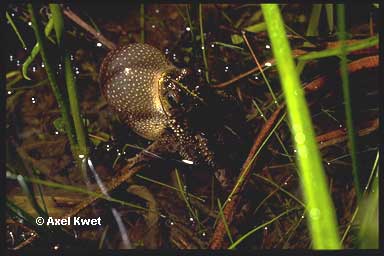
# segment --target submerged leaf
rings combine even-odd
[[[22,67],[22,74],[25,79],[30,80],[32,80],[28,77],[27,72],[28,68],[30,64],[31,64],[38,54],[40,50],[40,45],[37,43],[36,43],[32,50],[30,55],[28,57],[24,63]],[[46,37],[52,41],[53,42],[54,42],[52,38],[49,37],[49,35],[53,28],[53,19],[51,18],[48,22],[44,30]]]
[[[58,44],[61,45],[64,27],[63,19],[60,7],[58,4],[49,4],[50,9],[52,13],[53,26],[54,26],[56,36]]]
[[[22,67],[22,74],[25,79],[30,80],[32,79],[27,75],[28,68],[33,61],[39,53],[40,49],[40,47],[38,43],[36,43],[31,52],[31,53],[23,64]]]
[[[266,30],[266,26],[265,22],[260,22],[262,23],[259,23],[243,28],[244,31],[255,33],[258,33]],[[231,36],[232,43],[235,44],[239,44],[243,42],[243,40],[242,36],[235,34]]]
[[[27,48],[25,43],[22,37],[21,36],[21,35],[12,19],[8,12],[6,12],[6,17],[13,29],[22,45],[22,46],[25,50]]]
[[[331,33],[332,33],[334,29],[334,19],[333,4],[325,4],[326,13],[327,15],[327,20],[330,34]]]
[[[240,35],[234,34],[232,35],[231,36],[231,40],[233,44],[241,44],[243,41],[242,37]]]
[[[58,118],[53,121],[53,123],[54,127],[60,132],[66,133],[65,132],[64,125],[63,121],[61,117]]]

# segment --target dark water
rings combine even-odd
[[[6,8],[26,45],[24,49],[11,25],[5,23],[6,67],[6,123],[7,173],[80,188],[83,192],[43,185],[29,184],[29,190],[37,199],[37,204],[48,211],[49,216],[62,217],[87,199],[86,191],[101,191],[109,197],[134,204],[136,208],[125,205],[118,201],[111,202],[100,200],[80,212],[78,216],[91,218],[103,217],[102,227],[85,227],[53,232],[58,235],[51,238],[48,229],[39,230],[33,222],[36,216],[35,205],[29,201],[27,192],[14,177],[6,180],[6,191],[8,200],[33,217],[20,221],[20,215],[14,210],[7,212],[7,246],[14,249],[28,239],[31,233],[39,233],[40,238],[34,239],[26,248],[49,248],[55,250],[78,247],[89,243],[89,247],[117,249],[136,248],[207,248],[214,230],[215,217],[219,214],[217,199],[223,204],[228,195],[215,178],[214,172],[207,166],[188,166],[178,154],[167,154],[153,158],[142,170],[117,189],[108,189],[111,180],[118,175],[129,160],[152,143],[134,133],[111,109],[101,92],[98,78],[100,65],[109,50],[89,33],[65,16],[65,48],[70,53],[82,117],[85,124],[92,168],[86,165],[86,174],[82,173],[74,158],[60,119],[60,112],[46,75],[46,65],[38,55],[26,71],[31,80],[24,79],[20,71],[36,41],[25,4],[12,4]],[[207,125],[220,112],[226,119],[221,128],[227,132],[212,132],[211,140],[218,141],[216,151],[227,167],[232,170],[232,179],[237,176],[260,129],[276,108],[273,97],[262,75],[256,71],[220,89],[210,89],[211,85],[219,85],[255,68],[255,62],[239,32],[263,21],[260,5],[232,4],[203,5],[203,31],[200,31],[198,5],[144,4],[144,42],[158,48],[175,67],[190,69],[197,81],[204,81],[208,72],[209,83],[198,84],[221,95],[226,94],[236,99],[240,108],[206,108],[213,113],[194,120],[198,127],[216,127]],[[230,230],[235,240],[255,226],[261,225],[285,211],[299,206],[292,196],[302,198],[295,162],[295,154],[288,124],[284,121],[261,151],[246,189],[242,193],[241,207],[237,211]],[[358,157],[361,175],[360,180],[363,188],[369,179],[377,151],[378,141],[377,127],[379,98],[377,69],[369,69],[349,76],[355,128],[363,133],[358,138]],[[111,41],[118,45],[141,42],[141,17],[139,4],[103,3],[87,4],[70,4],[71,10]],[[350,158],[346,141],[342,140],[320,149],[337,213],[337,218],[343,232],[349,223],[356,205]],[[300,49],[308,52],[325,49],[327,43],[337,41],[335,13],[333,26],[328,26],[326,10],[322,9],[316,35],[306,36],[312,6],[308,4],[289,4],[281,7],[292,49]],[[248,249],[291,248],[311,248],[307,225],[302,221],[303,209],[299,209],[255,233],[239,246]],[[333,78],[324,89],[307,97],[317,136],[346,127],[341,84]],[[346,5],[348,35],[349,39],[364,39],[376,34],[378,9],[367,3]],[[246,36],[265,73],[272,90],[277,96],[281,94],[280,83],[267,33],[248,31]],[[307,63],[301,75],[303,85],[321,76],[332,76],[339,65],[337,56]],[[48,41],[47,53],[51,58],[60,89],[67,101],[64,62],[56,45]],[[38,6],[37,18],[46,24],[50,12],[48,6]],[[353,248],[356,234],[351,231],[344,243],[345,248]],[[350,62],[378,53],[374,51],[349,56]],[[259,178],[255,174],[261,175],[290,193],[290,196]],[[204,62],[201,39],[203,33],[207,66]],[[244,114],[244,125],[232,121]],[[136,207],[144,207],[151,210],[141,211]],[[312,43],[312,47],[303,45],[306,41]],[[59,242],[61,237],[65,237],[65,244]],[[53,30],[51,36],[54,42],[56,37]],[[184,193],[177,192],[181,186]]]

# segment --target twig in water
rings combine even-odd
[[[233,220],[234,214],[240,201],[240,192],[243,190],[249,179],[248,178],[251,174],[252,166],[255,160],[255,156],[270,134],[274,127],[283,108],[283,106],[279,106],[275,111],[266,123],[264,124],[250,151],[247,158],[244,163],[237,182],[229,197],[228,201],[225,205],[223,210],[224,218],[227,222],[228,226],[230,226]],[[222,218],[220,218],[217,224],[213,235],[211,241],[209,248],[212,249],[219,249],[223,248],[224,239],[226,235],[226,230]]]
[[[73,12],[68,8],[67,8],[63,10],[63,11],[66,16],[85,30],[91,34],[99,41],[104,45],[110,50],[112,50],[116,48],[116,44],[106,38],[100,33],[90,25],[88,24],[76,14]]]

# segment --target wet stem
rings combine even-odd
[[[60,52],[64,54],[64,58],[65,78],[67,91],[69,100],[70,108],[73,119],[74,126],[77,140],[77,150],[76,159],[79,163],[82,169],[84,169],[84,164],[79,160],[84,159],[88,156],[87,140],[86,131],[81,115],[80,110],[80,106],[77,93],[72,64],[71,65],[70,55],[67,49],[64,48],[65,39],[64,28],[64,21],[63,14],[61,8],[58,4],[49,4],[52,14],[57,41],[60,51]]]
[[[76,144],[74,132],[73,125],[70,118],[70,114],[69,108],[67,104],[64,100],[62,93],[60,91],[54,71],[52,65],[51,58],[47,55],[46,46],[46,42],[41,28],[40,23],[37,19],[35,13],[36,13],[35,8],[32,4],[28,4],[28,10],[31,16],[32,24],[37,42],[40,46],[40,54],[45,64],[45,69],[53,92],[58,104],[64,124],[64,128],[68,137],[69,142],[71,147],[72,154],[76,157],[77,155]]]
[[[58,103],[64,125],[64,128],[68,137],[71,147],[72,154],[80,168],[84,169],[84,164],[81,160],[86,158],[88,154],[87,139],[86,130],[83,123],[80,112],[80,108],[72,66],[70,59],[69,52],[64,47],[64,42],[65,36],[63,32],[64,30],[64,21],[62,11],[59,5],[55,4],[50,4],[49,6],[51,10],[54,29],[56,34],[57,44],[59,48],[59,53],[64,55],[65,76],[66,86],[69,102],[69,106],[58,86],[57,78],[54,73],[50,56],[47,55],[46,50],[46,38],[45,38],[40,24],[35,15],[35,8],[32,4],[28,4],[28,9],[31,15],[36,38],[40,48],[40,53],[45,64],[48,79],[52,87],[53,92]]]
[[[267,30],[271,41],[273,53],[276,60],[277,68],[286,101],[288,113],[292,130],[292,136],[294,140],[296,149],[301,183],[303,188],[303,192],[308,211],[309,218],[307,218],[314,249],[341,249],[335,210],[326,182],[326,178],[322,164],[321,157],[315,138],[314,130],[308,107],[300,83],[299,75],[296,70],[290,46],[287,38],[283,20],[277,4],[262,4],[261,6],[267,26]]]
[[[361,198],[361,191],[359,177],[359,171],[357,157],[356,132],[353,123],[352,108],[351,97],[349,89],[349,80],[346,53],[347,55],[347,48],[345,43],[346,37],[345,10],[345,6],[342,4],[337,4],[337,14],[338,32],[338,37],[341,43],[340,69],[342,84],[346,117],[347,131],[349,143],[348,145],[351,156],[352,162],[352,169],[355,187],[357,197],[359,202]]]
[[[198,9],[199,7],[199,18],[200,32],[201,46],[203,59],[205,72],[205,77],[208,84],[210,82],[209,77],[209,72],[207,58],[205,48],[205,44],[203,26],[203,19],[202,8],[202,4],[199,4]]]

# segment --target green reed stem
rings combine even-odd
[[[32,4],[28,4],[28,10],[30,14],[32,22],[32,26],[34,30],[37,42],[40,46],[40,53],[43,60],[45,64],[45,69],[47,73],[48,78],[59,107],[64,124],[64,128],[67,134],[71,148],[72,153],[76,156],[76,145],[74,133],[73,125],[70,118],[70,114],[69,108],[63,97],[58,85],[54,70],[53,69],[51,60],[47,54],[45,37],[44,37],[40,22],[37,19],[35,13],[36,13],[35,8]]]
[[[347,58],[346,56],[347,52],[345,42],[347,35],[346,35],[345,12],[345,6],[342,4],[337,4],[337,13],[338,35],[340,42],[341,59],[340,60],[340,69],[344,101],[344,104],[346,115],[347,133],[349,142],[348,145],[351,156],[352,162],[352,170],[356,193],[359,202],[361,198],[361,190],[359,178],[359,171],[357,158],[356,133],[354,126],[352,111],[352,101],[349,89],[349,79],[347,63]]]
[[[191,216],[196,220],[198,225],[200,229],[204,228],[200,221],[198,216],[195,212],[190,203],[189,198],[187,198],[187,194],[185,190],[184,192],[183,186],[184,187],[183,181],[181,179],[179,173],[177,169],[175,169],[175,174],[177,182],[179,189],[180,194],[187,207]]]
[[[179,189],[181,188],[177,188],[162,182],[143,176],[139,174],[136,174],[135,177],[137,177],[141,179],[145,180],[164,187],[177,191],[181,193],[183,193],[184,192]],[[205,201],[203,198],[193,195],[195,194],[186,193],[186,196],[189,197],[193,198],[202,202],[206,202]]]
[[[69,99],[71,111],[74,123],[76,134],[78,145],[79,154],[88,155],[87,138],[87,132],[85,128],[83,120],[81,116],[80,110],[80,106],[77,93],[76,82],[75,82],[73,70],[69,54],[67,51],[64,58],[65,77]]]
[[[73,68],[71,63],[69,51],[64,48],[65,39],[64,30],[64,20],[61,8],[58,4],[49,4],[52,14],[52,18],[54,22],[55,31],[57,39],[57,43],[64,53],[64,65],[66,86],[69,99],[70,107],[75,129],[76,134],[78,154],[83,155],[82,159],[88,155],[87,138],[86,131],[80,111],[80,106],[77,93],[76,83],[74,77]]]
[[[337,47],[335,48],[328,49],[321,51],[314,51],[304,55],[298,57],[298,60],[310,60],[329,57],[334,56],[341,55],[342,51],[341,47]],[[374,36],[366,39],[359,40],[358,42],[349,45],[345,45],[345,49],[346,53],[350,53],[350,52],[372,47],[379,44],[379,38],[378,36]]]
[[[104,199],[108,201],[131,207],[136,209],[145,211],[149,211],[148,208],[147,208],[137,205],[118,199],[113,198],[109,196],[104,195],[104,194],[87,190],[80,187],[69,185],[43,180],[36,178],[28,177],[20,175],[16,175],[8,171],[6,173],[6,177],[7,179],[18,180],[23,179],[24,181],[32,183],[50,187],[53,188],[62,189],[68,191],[75,192],[88,195],[90,196]]]
[[[327,17],[327,21],[329,30],[329,33],[332,33],[334,30],[334,4],[325,4],[325,8]]]
[[[283,20],[277,4],[262,4],[261,6],[267,26],[268,34],[272,44],[272,48],[285,97],[290,121],[292,129],[292,134],[296,149],[301,181],[305,200],[309,215],[307,219],[313,243],[314,249],[341,249],[335,211],[327,186],[326,179],[322,164],[321,156],[315,139],[315,135],[308,107],[305,98],[303,90],[300,85],[299,77],[295,67],[290,46],[287,38]]]
[[[366,196],[368,192],[368,188],[371,186],[372,188],[372,180],[376,172],[377,175],[378,168],[377,170],[378,165],[379,155],[379,151],[377,151],[376,157],[372,167],[371,170],[368,180],[363,192],[362,197],[364,197]],[[358,204],[350,220],[348,225],[343,234],[341,241],[343,243],[348,235],[351,228],[360,209],[360,205]],[[364,209],[367,210],[365,205]]]
[[[10,24],[17,36],[24,50],[25,49],[27,48],[25,43],[20,33],[12,19],[12,17],[8,14],[10,13],[6,12],[6,17]]]
[[[246,36],[246,35],[245,31],[242,31],[242,35],[245,42],[255,62],[258,67],[261,74],[265,83],[266,83],[268,89],[276,105],[279,106],[279,104],[276,98],[275,94],[272,89],[271,85],[264,72],[262,67],[259,62]]]
[[[280,144],[284,152],[287,156],[288,157],[290,162],[293,162],[293,160],[289,153],[280,137],[276,131],[274,131],[275,136]],[[260,114],[262,118],[266,123],[267,119],[262,111],[258,105],[255,100],[252,100],[253,106],[254,104]]]
[[[29,55],[25,61],[22,66],[22,74],[25,79],[30,80],[32,80],[28,77],[27,72],[30,65],[34,60],[39,53],[40,51],[40,45],[37,43],[36,43],[32,50],[30,55]],[[53,19],[51,18],[45,27],[44,32],[46,37],[48,38],[51,31],[52,31],[53,27]]]
[[[224,203],[224,208],[226,205],[233,196],[235,192],[239,190],[237,189],[244,184],[245,176],[249,169],[252,165],[256,158],[264,147],[268,141],[269,139],[275,131],[280,125],[283,120],[284,120],[286,116],[286,112],[285,111],[276,123],[270,132],[266,137],[262,143],[259,148],[249,162],[245,167],[245,171],[239,176],[237,181],[234,187]]]
[[[257,231],[271,224],[280,218],[288,214],[293,211],[302,208],[292,208],[285,211],[279,215],[272,219],[256,227],[248,232],[242,236],[228,247],[228,249],[235,249],[237,245],[238,245],[244,240],[251,235]]]
[[[271,180],[267,179],[267,178],[259,174],[252,174],[255,176],[261,179],[265,182],[272,185],[273,186],[278,189],[282,192],[286,194],[286,195],[290,197],[302,206],[305,207],[305,204],[299,199],[291,193],[283,188],[283,187],[277,184]]]
[[[222,205],[219,198],[217,198],[218,207],[219,211],[219,215],[221,219],[222,217],[223,222],[226,232],[231,244],[233,244],[234,243],[229,227],[224,214]]]
[[[313,4],[312,7],[311,14],[306,33],[306,36],[318,36],[318,29],[321,12],[322,6],[322,4]],[[299,75],[303,71],[306,64],[306,61],[302,60],[299,60],[296,68]],[[312,44],[306,41],[303,45],[305,47],[312,45]]]
[[[207,59],[205,46],[205,42],[203,28],[203,19],[202,8],[202,4],[199,4],[199,20],[200,32],[201,46],[203,59],[205,71],[205,77],[208,84],[210,82],[209,77],[209,72]]]
[[[372,190],[368,196],[368,197],[364,199],[362,207],[365,209],[360,218],[360,224],[361,222],[359,233],[359,249],[378,249],[379,247],[379,203],[379,178],[377,173],[374,178],[372,186]]]

